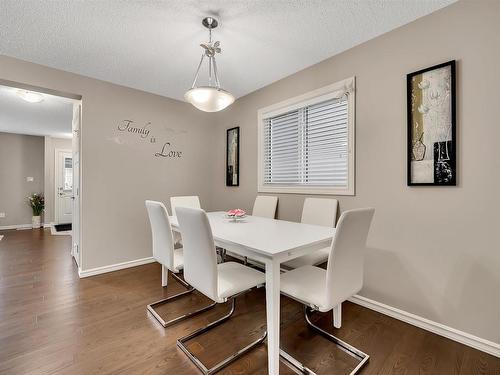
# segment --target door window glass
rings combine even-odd
[[[64,160],[63,179],[64,177],[64,190],[72,190],[73,182],[72,157],[65,157]]]

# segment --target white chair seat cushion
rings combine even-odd
[[[321,264],[327,261],[330,251],[331,247],[327,247],[316,251],[298,258],[293,259],[290,261],[283,263],[283,265],[289,268],[297,268],[308,265],[312,265],[313,266]]]
[[[281,286],[281,292],[293,298],[304,302],[310,305],[315,305],[323,312],[329,311],[331,307],[326,305],[326,270],[313,266],[307,265],[281,274],[280,284]]]
[[[243,265],[235,262],[227,262],[218,264],[218,295],[221,301],[223,301],[227,298],[261,284],[265,284],[265,274],[252,268]]]
[[[177,272],[183,269],[184,265],[183,253],[183,249],[181,246],[180,248],[174,249],[174,259],[173,257],[174,263],[174,270],[171,271],[176,272]]]

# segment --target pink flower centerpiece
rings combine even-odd
[[[232,209],[226,212],[226,216],[231,219],[236,220],[246,217],[246,211],[242,209],[236,208],[238,209]]]

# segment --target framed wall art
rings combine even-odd
[[[226,141],[226,186],[239,186],[239,161],[240,155],[239,151],[240,137],[240,127],[235,127],[227,130]]]
[[[457,181],[456,154],[456,91],[455,60],[415,72],[407,75],[407,182],[408,186],[428,185],[449,186],[455,186]]]

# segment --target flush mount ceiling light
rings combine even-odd
[[[43,101],[44,100],[44,96],[40,93],[30,91],[26,90],[17,90],[17,95],[24,100],[30,103],[38,103]]]
[[[220,43],[219,41],[212,42],[212,30],[218,26],[218,21],[211,17],[203,18],[202,25],[209,29],[209,42],[200,44],[204,50],[199,63],[191,89],[186,92],[184,97],[187,101],[200,110],[207,112],[216,112],[222,110],[234,102],[234,96],[220,87],[220,82],[218,76],[215,55],[221,52]],[[200,69],[206,56],[208,63],[208,86],[197,86],[197,82],[199,75]],[[213,72],[214,86],[212,83],[212,74]]]

